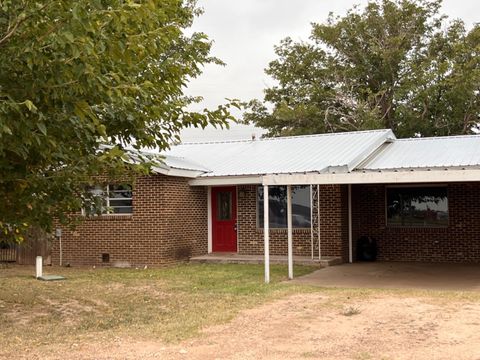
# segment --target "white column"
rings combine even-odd
[[[313,200],[313,184],[311,184],[310,187],[310,213],[311,219],[310,217],[311,223],[311,258],[313,261],[314,257],[314,246],[313,242],[314,232],[314,225],[313,216],[314,218],[313,209],[313,205],[314,207]]]
[[[270,270],[269,247],[269,189],[268,185],[264,185],[264,190],[263,195],[264,199],[264,253],[265,259],[264,264],[265,268],[264,273],[265,271],[265,283],[270,283]]]
[[[212,213],[211,192],[211,188],[212,187],[208,186],[207,191],[207,211],[208,215],[207,220],[207,229],[208,233],[207,238],[208,236],[207,248],[208,254],[212,253],[212,218],[213,214]]]
[[[348,187],[348,226],[349,252],[349,262],[352,263],[353,261],[353,254],[352,233],[352,199],[351,188],[351,184],[349,184]]]
[[[287,217],[288,239],[288,277],[289,279],[293,279],[293,250],[292,227],[292,196],[291,185],[287,185]]]
[[[320,218],[321,212],[320,214],[321,206],[321,201],[320,186],[321,185],[317,184],[317,199],[318,203],[317,208],[318,228],[317,237],[318,235],[318,242],[319,252],[318,256],[320,261],[322,259],[321,246],[321,216]]]

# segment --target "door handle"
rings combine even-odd
[[[234,226],[234,231],[237,231],[237,223],[235,223]]]

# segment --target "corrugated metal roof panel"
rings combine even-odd
[[[184,158],[170,155],[165,155],[164,159],[163,160],[165,164],[169,167],[179,169],[196,171],[205,172],[209,172],[210,170],[206,168],[199,164]]]
[[[173,146],[167,155],[186,159],[190,162],[199,164],[210,171],[201,176],[231,176],[310,172],[328,172],[329,168],[342,167],[351,170],[360,162],[386,141],[395,137],[391,130],[374,130],[366,131],[286,137],[244,141],[235,141],[200,143],[190,143]]]
[[[439,137],[425,138],[399,139],[391,143],[385,145],[376,154],[359,166],[359,170],[388,170],[421,168],[425,169],[434,168],[456,168],[463,167],[480,166],[480,135]]]

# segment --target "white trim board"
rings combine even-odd
[[[233,176],[229,177],[202,177],[194,179],[189,181],[189,186],[232,186],[237,185],[258,184],[262,184],[262,176]]]
[[[469,182],[480,181],[480,169],[469,169],[465,170],[433,170],[385,172],[357,172],[338,174],[320,174],[316,173],[304,174],[289,174],[269,175],[263,176],[263,185],[286,185],[323,184],[376,184],[380,183],[391,184],[420,183],[435,183],[440,182],[444,183],[453,182]]]

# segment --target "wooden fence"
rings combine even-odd
[[[19,244],[0,243],[0,262],[15,262],[21,265],[34,265],[35,263],[36,256],[42,256],[44,265],[51,265],[51,242],[48,235],[40,231],[36,231],[32,230],[28,235],[23,243]]]

